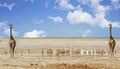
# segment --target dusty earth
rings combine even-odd
[[[120,40],[119,38],[115,38],[117,44],[116,45],[115,51],[115,55],[114,57],[110,57],[108,54],[108,53],[102,55],[102,56],[98,54],[93,55],[83,54],[80,53],[79,56],[59,56],[59,57],[55,55],[56,53],[56,49],[74,49],[87,50],[91,50],[100,49],[108,51],[109,48],[108,43],[108,38],[46,38],[32,39],[34,38],[28,39],[18,38],[16,39],[17,43],[17,45],[15,51],[15,56],[12,60],[10,57],[9,52],[9,47],[8,43],[9,39],[2,38],[1,40],[0,38],[0,69],[120,69],[120,53],[119,49],[120,44]],[[52,56],[48,56],[46,52],[48,49],[52,49],[53,51],[53,52]],[[44,48],[45,52],[42,56],[41,51],[42,50],[43,50]]]

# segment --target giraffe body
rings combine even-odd
[[[110,38],[109,41],[109,51],[112,57],[113,55],[114,57],[114,50],[116,42],[115,42],[114,38]]]

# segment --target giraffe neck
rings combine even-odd
[[[112,28],[110,26],[110,38],[112,38]]]
[[[10,28],[10,39],[13,39],[12,32],[12,28]]]

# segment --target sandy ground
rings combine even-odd
[[[115,56],[110,58],[108,54],[103,54],[102,56],[97,54],[93,55],[81,54],[78,56],[62,56],[58,57],[55,55],[56,51],[56,49],[72,49],[77,50],[75,49],[86,50],[91,50],[102,49],[107,51],[109,47],[108,46],[108,38],[49,38],[31,39],[19,39],[21,38],[17,39],[16,38],[17,44],[15,51],[15,58],[13,59],[10,58],[9,53],[9,47],[8,43],[9,39],[0,39],[0,69],[120,69],[120,50],[119,52],[120,46],[120,39],[118,38],[115,39],[116,41]],[[45,49],[44,50],[52,49],[54,53],[53,54],[51,57],[46,54],[48,53],[44,53],[44,55],[41,54],[41,50]]]

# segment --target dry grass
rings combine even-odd
[[[30,39],[26,38],[24,39],[18,38],[20,39],[16,39],[17,43],[17,45],[15,51],[15,57],[14,59],[10,59],[9,56],[9,49],[8,40],[10,39],[0,39],[0,69],[120,69],[120,50],[119,52],[120,46],[119,48],[120,44],[119,42],[120,40],[119,38],[116,38],[116,40],[117,44],[115,49],[116,51],[115,57],[113,58],[109,58],[107,54],[107,56],[98,56],[100,55],[92,56],[87,55],[73,56],[65,56],[57,57],[56,58],[55,53],[56,49],[82,49],[86,50],[97,49],[104,49],[104,50],[108,49],[108,38],[44,38],[36,39],[32,38]],[[47,54],[43,54],[45,55],[43,56],[42,57],[40,52],[43,48],[45,51],[49,49],[53,49],[54,53],[54,55],[52,57],[48,57]]]
[[[1,69],[120,69],[120,68],[114,67],[105,67],[104,65],[100,64],[92,64],[94,65],[90,64],[92,65],[82,64],[67,64],[63,63],[61,64],[55,63],[57,64],[49,64],[45,66],[40,64],[38,65],[34,64],[29,66],[25,66],[11,65],[4,65],[0,66]]]

